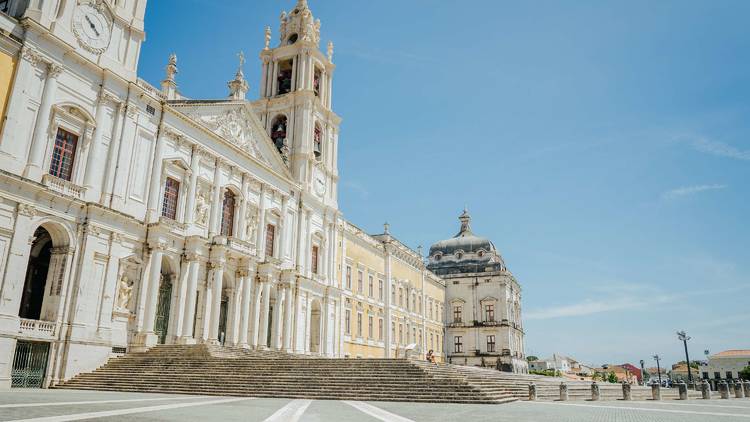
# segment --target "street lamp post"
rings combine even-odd
[[[689,357],[687,345],[687,341],[691,339],[692,338],[688,336],[684,330],[682,331],[677,332],[678,338],[679,340],[683,342],[688,370],[688,381],[692,383],[692,374],[691,370]]]
[[[656,360],[657,366],[657,370],[659,382],[660,386],[661,386],[662,383],[660,365],[660,358],[658,354],[657,354],[652,357]]]

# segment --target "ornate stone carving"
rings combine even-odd
[[[56,63],[50,63],[48,69],[48,77],[51,78],[56,78],[62,73],[64,69],[63,66]]]
[[[200,120],[205,124],[213,131],[225,139],[248,153],[257,159],[265,161],[259,151],[256,138],[257,136],[250,124],[250,117],[245,115],[242,108],[236,108],[215,116],[201,116]]]
[[[21,57],[31,63],[35,67],[39,66],[39,64],[43,62],[42,56],[34,49],[30,47],[24,45],[21,50]]]
[[[127,275],[123,275],[120,279],[118,283],[118,289],[116,307],[119,310],[127,310],[129,306],[132,297],[133,285],[134,283],[130,281]]]
[[[265,29],[265,43],[264,50],[269,50],[270,48],[270,43],[272,35],[270,26],[267,26]]]
[[[196,195],[195,223],[202,226],[206,226],[208,222],[209,213],[210,207],[210,193],[206,187],[199,184]]]
[[[246,222],[245,233],[245,239],[252,243],[255,243],[257,233],[258,219],[258,210],[255,206],[248,204],[245,217]]]
[[[332,41],[329,41],[327,45],[327,57],[330,63],[331,62],[332,64],[333,61],[334,45]]]
[[[27,204],[18,204],[18,214],[19,214],[26,217],[32,218],[36,216],[37,212],[36,208],[31,205]]]

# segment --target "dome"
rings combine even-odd
[[[494,244],[488,239],[474,234],[470,227],[471,217],[466,209],[459,217],[461,224],[460,232],[452,238],[440,241],[432,245],[429,252],[429,261],[428,268],[438,274],[470,272],[499,271],[504,269],[502,258],[498,253]]]

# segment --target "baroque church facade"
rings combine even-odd
[[[249,87],[243,73],[244,56],[229,83],[226,99],[191,99],[178,92],[178,57],[170,56],[164,79],[158,89],[137,77],[137,65],[144,33],[145,0],[0,0],[0,111],[3,117],[0,140],[0,385],[50,385],[96,368],[111,357],[161,344],[216,344],[323,356],[361,358],[398,356],[408,350],[434,350],[439,359],[451,352],[443,331],[447,307],[445,281],[425,264],[420,252],[409,249],[388,232],[370,236],[345,220],[338,208],[338,144],[340,117],[332,111],[333,44],[320,51],[320,20],[315,20],[305,0],[299,0],[291,12],[282,14],[276,43],[268,27],[260,56],[262,69],[258,100],[246,100]]]

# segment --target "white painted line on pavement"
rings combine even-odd
[[[724,416],[744,418],[750,418],[750,414],[721,413],[717,412],[706,412],[687,410],[661,409],[627,406],[610,406],[600,405],[578,404],[567,403],[567,404],[548,402],[543,402],[535,401],[530,403],[544,405],[582,407],[589,408],[612,409],[633,410],[638,411],[667,413],[686,414],[695,415],[718,416]]]
[[[706,404],[702,403],[710,403],[710,401],[705,401],[701,399],[701,400],[674,402],[674,403],[658,401],[648,402],[646,403],[651,404],[673,406],[693,406],[704,407],[725,408],[742,409],[746,409],[750,410],[750,402],[748,402],[749,406],[728,405]],[[721,403],[721,402],[717,400],[715,401]]]
[[[264,422],[298,422],[306,410],[312,402],[312,400],[307,400],[300,399],[296,400],[293,400],[286,405],[279,409],[271,416],[264,420]]]
[[[64,422],[123,415],[175,409],[189,407],[228,403],[233,402],[251,399],[249,398],[229,398],[225,399],[185,403],[169,404],[146,407],[122,409],[117,410],[94,412],[55,416],[34,418],[10,421],[8,422]]]
[[[0,404],[0,408],[11,408],[34,407],[59,406],[72,405],[95,404],[123,403],[130,402],[155,401],[178,400],[184,400],[200,398],[196,396],[182,396],[180,397],[169,397],[153,398],[131,399],[106,400],[94,401],[59,402],[28,403]]]
[[[394,414],[372,405],[359,401],[345,401],[343,402],[353,407],[362,412],[382,421],[387,422],[414,422],[413,420]]]

